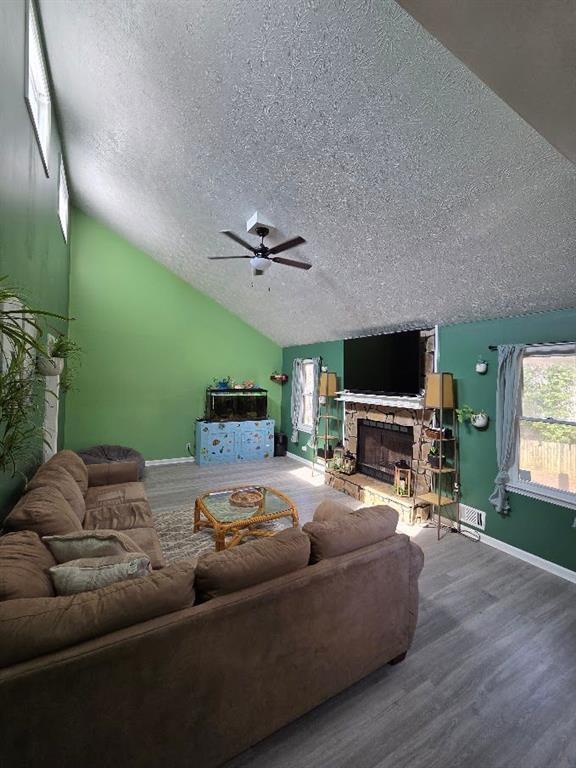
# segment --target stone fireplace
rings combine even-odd
[[[403,460],[409,465],[415,467],[411,459],[418,459],[418,446],[422,424],[428,425],[431,412],[422,412],[423,397],[399,397],[343,393],[340,397],[344,404],[344,430],[343,437],[344,449],[356,458],[356,473],[349,475],[327,469],[325,475],[326,483],[368,505],[385,504],[396,508],[404,521],[413,523],[415,514],[422,519],[428,519],[428,507],[413,509],[413,499],[396,495],[393,488],[395,463]],[[426,375],[433,370],[434,346],[434,332],[421,332],[424,362],[423,370]],[[413,478],[413,487],[420,492],[428,490],[424,476],[416,474]]]
[[[397,462],[403,462],[410,465],[413,454],[414,431],[412,426],[369,419],[357,419],[357,471],[382,481],[392,484],[394,480],[394,468]]]

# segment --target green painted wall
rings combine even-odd
[[[60,143],[54,112],[52,116],[52,135],[49,156],[50,178],[46,177],[24,98],[25,68],[25,36],[26,6],[24,0],[13,0],[0,3],[0,123],[1,129],[0,152],[0,274],[8,275],[10,284],[19,287],[33,305],[65,315],[68,307],[68,249],[61,231],[57,214]],[[4,514],[20,493],[23,481],[21,477],[12,478],[0,475],[0,515]],[[25,474],[33,468],[21,467]],[[59,324],[59,330],[65,330],[65,324]],[[65,416],[62,404],[61,419]]]
[[[455,375],[459,403],[485,410],[491,417],[489,428],[482,433],[467,425],[460,430],[460,443],[462,498],[464,502],[487,512],[486,534],[568,568],[576,570],[576,530],[571,527],[575,516],[575,511],[516,494],[511,495],[511,515],[507,518],[500,517],[488,502],[496,472],[495,432],[497,352],[488,350],[488,346],[506,343],[527,343],[570,340],[576,339],[576,310],[567,310],[540,314],[449,326],[440,329],[440,368]],[[479,355],[490,363],[487,375],[475,374],[474,365]]]
[[[81,212],[74,210],[72,218],[70,312],[76,319],[71,326],[71,335],[83,348],[83,360],[74,390],[68,396],[65,440],[66,448],[77,449],[100,443],[119,443],[139,449],[148,460],[186,456],[186,441],[194,442],[195,419],[204,414],[205,389],[215,376],[229,375],[238,380],[252,379],[269,390],[269,415],[279,420],[281,389],[269,380],[270,374],[281,366],[281,348],[214,301],[198,291],[147,255]]]
[[[308,358],[321,356],[323,365],[327,366],[328,370],[337,374],[338,378],[338,386],[342,386],[343,366],[343,341],[330,341],[283,348],[282,372],[287,373],[290,377],[288,382],[282,386],[282,431],[288,435],[288,451],[307,459],[312,460],[312,451],[305,446],[309,439],[309,435],[305,433],[299,433],[298,445],[291,442],[291,378],[293,359],[298,358]]]

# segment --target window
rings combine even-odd
[[[62,155],[60,159],[59,184],[58,214],[65,241],[68,242],[69,214],[69,196],[66,175]]]
[[[27,70],[25,98],[33,125],[46,175],[49,175],[48,163],[51,128],[51,101],[46,68],[42,50],[40,34],[36,14],[32,0],[28,1],[27,40]]]
[[[576,344],[526,347],[522,363],[522,387],[517,429],[516,463],[511,474],[510,489],[556,503],[576,508]]]
[[[302,370],[303,386],[301,398],[300,417],[298,428],[302,432],[312,433],[314,428],[313,419],[314,380],[314,364],[312,360],[302,360]]]

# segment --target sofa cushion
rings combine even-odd
[[[69,472],[61,466],[44,464],[46,465],[41,466],[27,486],[26,490],[28,491],[47,486],[56,487],[70,505],[82,524],[86,513],[86,507],[83,495],[77,483]]]
[[[56,563],[55,559],[36,533],[32,531],[19,531],[0,536],[0,601],[22,598],[39,597],[49,597],[55,595],[48,569]]]
[[[74,479],[77,483],[83,495],[85,496],[88,488],[88,473],[87,468],[83,461],[75,452],[68,450],[61,450],[49,459],[44,466],[58,466],[64,468]]]
[[[57,563],[63,563],[82,558],[93,558],[115,556],[131,552],[137,552],[142,550],[132,538],[120,531],[110,530],[84,530],[68,534],[43,537],[43,542],[51,552]]]
[[[249,542],[224,551],[201,555],[196,566],[196,584],[199,595],[205,600],[238,591],[308,566],[310,554],[310,540],[298,529],[291,528],[281,532],[274,536]]]
[[[311,562],[314,563],[324,559],[338,556],[383,540],[392,536],[395,532],[398,521],[398,512],[389,507],[385,505],[361,508],[343,515],[317,522],[313,521],[304,525],[303,530],[310,537],[311,545]]]
[[[340,502],[330,499],[328,499],[323,501],[317,506],[313,516],[313,522],[320,522],[333,519],[347,515],[354,510]]]
[[[109,485],[99,485],[88,489],[86,496],[86,506],[90,509],[102,506],[107,506],[132,502],[146,501],[147,497],[144,486],[142,482],[128,482]]]
[[[64,597],[19,599],[0,603],[0,668],[48,653],[166,614],[191,606],[194,602],[194,566],[187,562],[180,562],[143,578],[125,581],[97,590]]]
[[[152,512],[147,501],[140,501],[89,508],[87,510],[84,525],[86,529],[105,529],[126,530],[134,528],[154,527]]]
[[[58,488],[47,486],[36,488],[23,495],[4,521],[4,528],[9,531],[20,530],[33,530],[40,536],[69,533],[83,529],[77,516]]]
[[[89,487],[107,485],[113,485],[123,483],[137,482],[139,478],[139,468],[137,462],[133,461],[119,461],[115,462],[93,464],[87,463]]]
[[[82,558],[52,566],[50,572],[56,593],[60,595],[69,595],[99,589],[114,583],[145,576],[151,572],[151,566],[149,557],[141,552],[133,552],[115,556]]]
[[[153,569],[161,568],[165,566],[165,561],[157,531],[152,527],[135,527],[123,531],[124,536],[133,541],[135,545],[149,556],[151,563]]]

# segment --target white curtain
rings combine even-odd
[[[291,423],[292,427],[291,442],[298,443],[298,426],[301,420],[302,400],[302,395],[304,390],[303,363],[302,358],[295,358],[293,362],[292,375],[291,406]]]
[[[291,423],[292,429],[291,442],[297,443],[299,430],[302,426],[304,414],[304,400],[303,396],[305,391],[304,360],[300,358],[295,358],[293,362],[292,375],[291,406]],[[312,430],[308,445],[314,447],[316,443],[316,427],[318,415],[319,403],[319,386],[321,366],[321,357],[307,359],[306,362],[312,364],[313,368],[313,385],[311,405],[311,418]]]
[[[509,515],[510,507],[506,486],[509,480],[509,473],[516,460],[518,419],[522,378],[522,358],[525,349],[524,345],[500,345],[498,349],[497,398],[496,429],[496,444],[498,471],[495,481],[495,486],[489,500],[499,514],[505,516]]]

